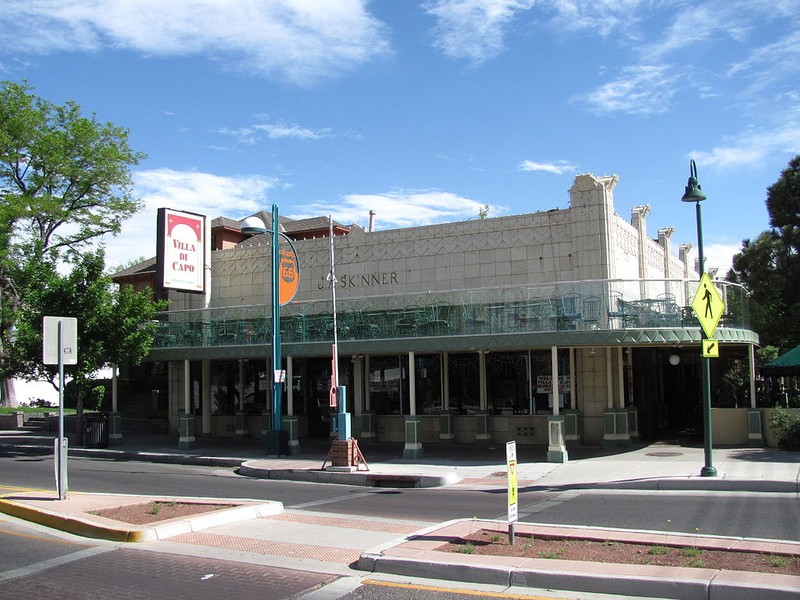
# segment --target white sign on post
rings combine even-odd
[[[77,342],[77,318],[71,317],[65,317],[45,316],[43,320],[43,364],[58,364],[59,372],[59,436],[54,442],[56,478],[56,487],[59,500],[65,500],[67,495],[68,487],[67,465],[68,441],[64,434],[64,366],[77,364],[78,353]]]
[[[45,316],[43,320],[43,364],[59,364],[59,354],[64,365],[77,365],[78,354],[77,339],[77,318],[71,317],[65,317]],[[59,348],[59,340],[58,333],[59,321],[62,325],[62,348]]]

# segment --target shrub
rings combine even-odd
[[[775,434],[778,440],[778,447],[785,450],[793,451],[800,450],[800,416],[792,417],[781,405],[776,407],[770,418],[770,428]]]

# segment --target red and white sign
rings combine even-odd
[[[204,270],[206,251],[205,216],[163,208],[158,210],[158,231],[157,268],[161,287],[180,291],[200,293],[204,292],[205,275]]]

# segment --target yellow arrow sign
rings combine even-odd
[[[719,344],[716,340],[710,339],[706,339],[702,341],[702,356],[706,358],[715,358],[719,357]]]
[[[712,338],[718,324],[725,309],[725,304],[719,292],[713,283],[709,275],[705,272],[701,278],[697,291],[691,303],[691,306],[707,338]]]

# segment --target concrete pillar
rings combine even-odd
[[[244,412],[244,398],[246,385],[246,381],[244,365],[244,360],[238,359],[238,392],[239,399],[235,416],[235,432],[234,434],[236,438],[244,438],[248,436],[247,418]]]
[[[410,406],[410,414],[404,417],[404,428],[405,444],[403,452],[403,457],[412,459],[423,458],[424,452],[421,441],[421,420],[416,413],[416,381],[415,356],[413,351],[408,353],[408,379]]]
[[[548,415],[548,449],[547,458],[548,462],[565,463],[568,461],[568,455],[566,447],[565,432],[565,419],[563,415],[559,414],[559,382],[558,359],[558,346],[551,346],[551,391],[553,399],[552,406],[552,415]]]
[[[210,437],[211,433],[211,367],[210,360],[204,359],[202,363],[201,403],[202,409],[202,430],[201,435],[205,437]]]
[[[630,429],[630,420],[628,408],[626,408],[624,378],[625,374],[624,369],[623,347],[617,347],[617,385],[618,405],[616,435],[617,433],[617,444],[626,446],[631,444]],[[637,417],[634,416],[634,422]]]
[[[548,462],[560,463],[564,463],[568,462],[568,455],[565,444],[564,432],[565,428],[565,419],[564,415],[548,415],[548,449],[547,458]]]
[[[190,364],[190,360],[183,360],[183,384],[184,406],[183,412],[179,413],[179,449],[184,450],[188,450],[196,448],[196,439],[194,433],[194,417],[191,404],[191,385]]]
[[[123,443],[122,422],[122,416],[118,409],[118,369],[117,365],[112,365],[112,405],[108,423],[109,431],[109,445],[120,445]]]
[[[613,352],[612,348],[606,348],[606,390],[607,406],[604,412],[603,419],[604,429],[602,445],[617,445],[617,419],[615,409],[614,396],[613,359]]]
[[[450,407],[449,378],[449,354],[446,352],[442,354],[442,379],[441,383],[442,395],[442,410],[440,414],[439,425],[439,443],[444,445],[451,444],[455,439],[455,434],[453,428],[453,413]]]
[[[286,356],[286,362],[287,366],[286,373],[286,387],[287,415],[283,417],[282,422],[283,429],[287,431],[287,437],[288,441],[287,450],[289,455],[295,455],[300,453],[299,432],[299,416],[294,415],[293,404],[294,397],[293,380],[293,356]]]
[[[475,440],[475,445],[488,445],[491,441],[492,436],[491,431],[488,408],[485,355],[485,351],[479,349],[479,409],[475,416],[476,433]]]

